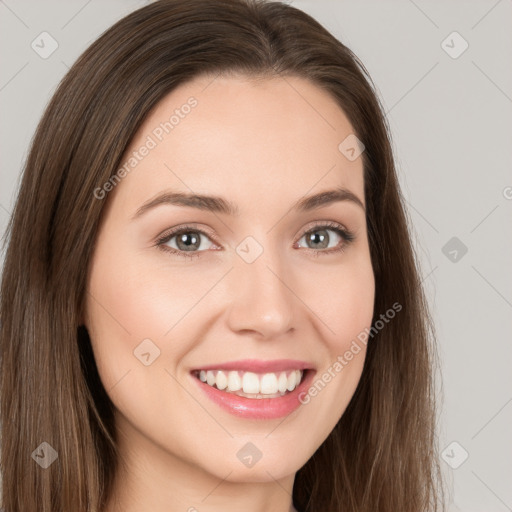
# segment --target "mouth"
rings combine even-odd
[[[209,386],[224,392],[251,399],[279,398],[293,392],[303,381],[308,370],[298,369],[276,372],[259,373],[240,370],[225,370],[216,369],[212,370],[196,370],[192,372],[197,379]]]
[[[301,397],[306,394],[314,376],[316,370],[306,363],[299,361],[284,360],[269,362],[247,360],[194,369],[190,373],[192,378],[207,397],[215,404],[239,418],[256,419],[269,419],[278,418],[288,415],[302,405]]]

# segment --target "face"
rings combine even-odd
[[[374,279],[367,236],[362,158],[348,159],[337,147],[354,131],[346,116],[329,95],[304,79],[289,77],[252,82],[244,78],[200,78],[184,84],[165,97],[146,119],[125,156],[125,173],[104,199],[106,203],[89,272],[85,321],[102,382],[116,409],[116,426],[128,451],[141,452],[163,471],[176,465],[233,482],[266,481],[292,475],[303,466],[336,425],[357,387],[365,357],[364,345],[349,360],[346,356],[358,334],[371,325],[374,297]],[[329,200],[305,201],[323,191],[346,191]],[[184,199],[185,195],[216,197],[212,199]]]

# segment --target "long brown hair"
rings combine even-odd
[[[395,302],[403,307],[398,315],[369,340],[363,374],[351,402],[331,434],[296,475],[293,492],[294,505],[303,512],[415,512],[444,509],[441,497],[444,493],[437,453],[435,394],[433,372],[437,367],[434,326],[428,310],[411,241],[410,225],[396,175],[388,126],[370,76],[356,56],[309,15],[284,3],[243,0],[160,0],[131,13],[102,34],[81,56],[61,82],[37,128],[24,169],[21,186],[7,232],[5,261],[1,287],[1,456],[3,503],[6,512],[101,512],[109,495],[118,462],[112,404],[99,379],[86,329],[79,325],[84,305],[89,264],[104,204],[93,192],[116,174],[130,141],[151,109],[170,91],[195,76],[237,74],[255,78],[295,76],[305,78],[329,93],[344,111],[365,148],[363,157],[368,236],[376,286],[373,322]],[[42,471],[30,455],[44,441],[58,453],[58,461]]]

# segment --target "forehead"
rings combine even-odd
[[[265,205],[271,208],[293,202],[307,193],[342,186],[354,192],[364,203],[363,159],[349,160],[338,149],[339,144],[354,131],[343,111],[329,94],[305,79],[294,77],[278,77],[254,81],[241,77],[209,77],[203,76],[181,85],[163,98],[150,113],[132,141],[121,164],[129,171],[115,191],[132,207],[159,192],[168,189],[189,193],[206,193],[235,198],[234,203],[261,208]]]

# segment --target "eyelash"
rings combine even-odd
[[[332,222],[325,222],[312,227],[299,238],[300,241],[306,235],[326,228],[335,232],[341,237],[344,242],[341,246],[333,248],[321,250],[317,250],[308,248],[305,250],[312,251],[315,257],[328,254],[343,252],[347,247],[355,238],[354,233],[342,227],[340,224]],[[191,232],[195,232],[205,236],[211,239],[212,236],[200,229],[192,225],[184,225],[159,237],[155,245],[161,250],[167,253],[175,254],[178,256],[190,259],[200,256],[204,251],[180,251],[164,245],[168,242],[175,236],[184,233]]]

